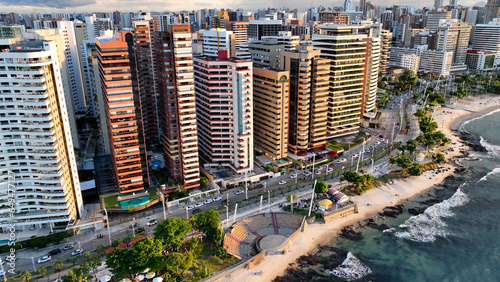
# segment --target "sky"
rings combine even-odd
[[[108,12],[117,10],[125,12],[135,12],[140,10],[149,11],[168,11],[195,10],[206,8],[230,8],[234,9],[239,8],[247,10],[253,10],[270,7],[278,8],[286,5],[292,9],[298,7],[299,11],[306,7],[322,5],[328,7],[333,5],[338,6],[343,6],[343,0],[335,0],[331,1],[321,0],[310,1],[304,0],[0,0],[0,12],[15,12],[22,13],[43,12],[47,13],[54,12]],[[371,0],[372,4],[377,5],[412,5],[418,8],[426,6],[433,6],[434,0],[424,0],[420,1],[410,0]],[[479,0],[458,0],[458,5],[470,6],[474,5]],[[353,6],[359,5],[359,1],[353,0]],[[449,2],[444,0],[445,5]]]

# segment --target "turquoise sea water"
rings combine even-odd
[[[326,272],[344,261],[349,251],[364,264],[369,267],[372,273],[356,281],[500,281],[500,111],[472,120],[463,125],[463,129],[481,136],[483,146],[489,151],[485,153],[472,152],[471,158],[459,161],[468,168],[463,172],[452,174],[455,179],[415,197],[404,203],[404,213],[395,218],[376,217],[375,222],[379,228],[364,227],[354,230],[362,235],[358,241],[336,236],[328,246],[321,247],[319,252],[307,258],[314,263],[300,263],[292,269],[287,270],[287,275],[275,280],[280,281],[347,281]],[[411,208],[426,210],[423,214],[415,216],[407,212]],[[381,223],[387,225],[380,228]]]

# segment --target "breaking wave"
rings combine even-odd
[[[488,152],[489,153],[493,155],[500,156],[500,146],[491,144],[489,143],[481,136],[480,139],[480,143]]]
[[[468,195],[463,192],[461,189],[465,182],[450,198],[427,208],[424,213],[411,217],[399,226],[404,230],[394,233],[396,237],[418,242],[430,243],[435,241],[437,236],[444,237],[449,233],[444,228],[446,225],[442,218],[445,217],[451,217],[453,214],[450,208],[461,206],[469,201]]]
[[[500,111],[500,109],[498,109],[493,111],[492,111],[480,116],[473,118],[462,123],[459,128],[459,131],[464,131],[463,128],[465,125],[471,122],[482,118],[493,114]]]
[[[494,169],[490,172],[488,173],[479,180],[478,181],[478,182],[487,180],[487,177],[493,174],[496,174],[500,173],[500,168],[496,168]]]
[[[338,266],[331,270],[326,270],[326,272],[332,275],[348,280],[355,280],[360,279],[365,276],[372,273],[371,269],[365,265],[357,258],[350,252],[349,252],[346,259],[344,260],[342,264]]]

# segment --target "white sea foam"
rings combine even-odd
[[[365,265],[357,258],[350,252],[349,252],[346,259],[344,260],[342,264],[338,266],[331,270],[326,270],[326,272],[332,275],[348,280],[355,280],[360,279],[365,276],[372,273],[371,269]]]
[[[463,128],[464,126],[472,121],[474,121],[482,118],[493,114],[500,111],[500,109],[495,109],[497,110],[492,111],[480,116],[473,118],[462,123],[459,128],[459,131],[463,131]]]
[[[479,180],[478,181],[478,182],[487,180],[487,177],[493,174],[496,174],[500,173],[500,168],[496,168],[494,169],[490,172],[488,173]]]
[[[429,243],[435,241],[437,236],[444,237],[449,234],[444,228],[446,225],[442,218],[445,217],[450,217],[453,215],[451,208],[463,205],[469,201],[468,196],[459,188],[454,194],[453,196],[448,199],[429,207],[421,214],[409,218],[404,224],[400,225],[401,231],[394,233],[396,237],[397,237],[417,242],[424,242]]]
[[[500,146],[491,144],[486,141],[481,135],[480,137],[480,144],[487,150],[490,155],[493,155],[500,156]]]
[[[390,228],[385,230],[381,231],[384,233],[393,233],[395,230],[395,228]]]

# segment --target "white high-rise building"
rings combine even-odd
[[[235,37],[232,31],[230,31],[223,29],[212,29],[208,30],[203,30],[200,32],[203,39],[203,55],[210,57],[218,57],[218,50],[227,50],[230,52],[230,56],[234,56],[235,52]]]
[[[9,199],[13,198],[15,202],[13,217],[18,228],[41,227],[70,227],[76,220],[84,215],[84,211],[70,125],[61,75],[61,68],[54,41],[31,41],[19,43],[8,51],[0,52],[0,201],[0,212],[3,218],[8,218],[10,212]],[[8,227],[8,223],[0,223],[0,227]]]
[[[196,109],[198,128],[198,143],[201,158],[214,167],[222,166],[227,167],[240,174],[253,170],[254,149],[253,144],[253,77],[252,61],[229,59],[227,54],[218,58],[202,57],[193,57],[196,104]]]

